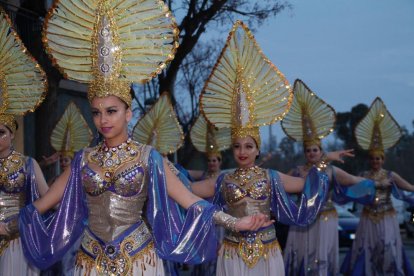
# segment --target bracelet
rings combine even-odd
[[[320,171],[325,171],[328,165],[328,159],[326,154],[324,152],[321,157],[319,162],[316,165],[317,170]]]
[[[6,233],[7,231],[8,236],[13,236],[13,235],[18,233],[19,232],[18,225],[18,219],[17,217],[6,223],[5,228]]]
[[[222,211],[218,211],[214,213],[213,218],[215,223],[224,227],[229,230],[233,231],[234,232],[238,232],[236,228],[236,224],[239,219],[239,218],[234,217]]]

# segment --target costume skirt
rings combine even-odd
[[[321,213],[315,222],[310,225],[305,227],[293,226],[290,227],[284,253],[284,259],[286,275],[337,275],[339,272],[339,255],[338,232],[338,218],[336,210],[329,210]]]
[[[8,246],[4,248],[2,253],[0,256],[0,275],[5,276],[27,275],[30,276],[38,275],[40,274],[39,270],[35,267],[30,265],[26,260],[23,253],[20,238],[16,238],[8,242]]]

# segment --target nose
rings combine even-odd
[[[101,125],[104,125],[107,121],[107,116],[104,114],[103,113],[100,117],[100,121]]]

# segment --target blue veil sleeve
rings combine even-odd
[[[50,222],[45,223],[33,204],[28,205],[20,211],[19,220],[19,227],[23,250],[25,256],[28,261],[41,269],[45,269],[61,259],[66,252],[79,237],[82,234],[84,227],[87,223],[87,209],[82,188],[80,172],[82,152],[79,152],[75,157],[72,163],[70,177],[65,189],[59,208],[52,216]]]
[[[345,204],[352,201],[359,203],[364,205],[372,203],[375,198],[375,183],[373,180],[365,179],[353,185],[349,186],[343,186],[337,181],[334,168],[333,167],[332,174],[332,183],[333,189],[332,200],[336,203],[341,204]]]
[[[304,188],[302,193],[299,197],[298,201],[294,201],[289,197],[284,188],[278,172],[273,170],[269,170],[269,175],[271,183],[271,208],[277,220],[284,224],[304,226],[312,222],[316,218],[326,199],[329,187],[328,176],[323,172],[319,172],[316,168],[312,168],[309,172],[305,180]]]
[[[204,200],[200,200],[188,208],[185,215],[181,214],[178,204],[171,198],[167,194],[166,180],[164,170],[163,159],[157,151],[151,149],[148,165],[148,194],[147,217],[153,231],[156,252],[161,258],[177,262],[195,264],[214,259],[217,252],[217,240],[215,234],[215,225],[213,220],[213,216],[217,208],[213,205]],[[179,174],[180,181],[186,181],[184,175]]]
[[[399,188],[395,182],[395,181],[392,180],[391,171],[388,172],[388,177],[391,178],[392,186],[392,193],[395,198],[406,202],[410,205],[413,206],[414,204],[414,192],[408,192],[403,190]]]

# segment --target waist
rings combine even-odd
[[[25,198],[24,194],[20,193],[13,194],[9,194],[2,192],[0,192],[0,222],[4,222],[9,220],[9,219],[18,215],[20,210],[24,206],[25,202]]]
[[[132,264],[135,259],[140,258],[150,250],[153,246],[152,236],[147,226],[143,221],[139,221],[121,234],[121,235],[114,240],[109,242],[105,242],[98,238],[88,227],[84,234],[81,245],[81,251],[77,257],[77,262],[90,267],[94,265],[99,274],[110,275],[127,275],[132,268]]]
[[[15,239],[19,238],[19,234],[17,233],[14,234],[10,236],[0,236],[0,257],[1,257],[3,253],[9,246],[11,241],[13,241]]]
[[[392,204],[384,204],[380,205],[374,205],[364,206],[363,210],[362,215],[367,217],[373,221],[374,222],[378,222],[384,218],[386,216],[395,216],[396,212]]]
[[[141,214],[145,199],[139,195],[128,197],[124,197],[110,192],[106,192],[97,196],[87,195],[87,200],[89,215],[89,228],[104,241],[111,241],[129,229],[138,221],[142,221]]]
[[[225,238],[223,242],[223,247],[226,255],[231,255],[233,251],[237,250],[237,253],[242,259],[246,265],[250,268],[254,267],[261,258],[266,258],[272,250],[280,250],[280,247],[276,237],[276,231],[273,225],[255,232],[245,232],[241,233],[229,232],[226,233]]]
[[[271,225],[267,227],[254,232],[253,231],[239,232],[234,232],[227,230],[226,230],[224,239],[230,242],[237,243],[239,243],[245,240],[252,241],[259,238],[262,243],[269,243],[274,241],[277,240],[276,233],[276,231],[273,225]]]

